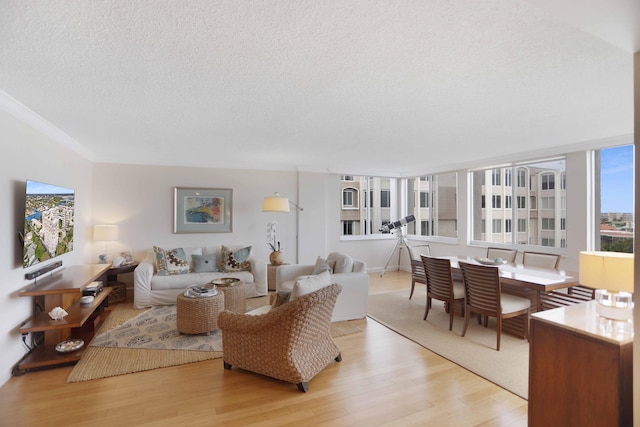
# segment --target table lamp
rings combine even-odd
[[[614,320],[628,320],[632,318],[633,312],[632,294],[634,289],[634,255],[626,253],[593,251],[582,251],[579,255],[579,280],[582,285],[595,289],[596,311],[600,316]]]
[[[118,225],[95,225],[93,229],[93,241],[105,241],[105,253],[99,255],[99,261],[103,264],[107,263],[108,257],[108,248],[109,242],[118,240]]]

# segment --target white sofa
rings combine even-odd
[[[347,255],[339,253],[330,253],[326,260],[335,261],[335,265],[330,270],[330,284],[339,283],[342,287],[342,291],[339,295],[333,311],[332,322],[357,319],[366,317],[368,306],[369,280],[366,263],[352,258]],[[317,261],[315,265],[303,265],[299,264],[279,266],[276,272],[276,291],[291,292],[297,279],[312,275],[318,264]]]
[[[192,258],[192,254],[215,254],[218,262],[221,258],[221,247],[202,247],[200,248],[182,248],[187,255],[190,263],[189,273],[160,276],[157,271],[154,251],[150,251],[147,259],[143,260],[134,271],[134,306],[138,308],[175,304],[177,296],[185,291],[186,287],[193,285],[202,285],[210,282],[214,279],[230,277],[237,278],[243,281],[245,294],[247,298],[267,295],[268,291],[267,284],[267,266],[266,262],[250,256],[247,261],[250,266],[250,271],[226,272],[222,271],[208,272],[195,272]],[[230,251],[236,250],[240,247],[229,246]]]

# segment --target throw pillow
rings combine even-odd
[[[251,246],[232,251],[224,245],[221,248],[221,270],[225,272],[251,271],[251,266],[248,260],[250,254]],[[236,258],[236,252],[240,258],[241,259]]]
[[[275,308],[285,304],[289,302],[291,296],[291,292],[285,291],[279,291],[275,294],[275,298],[273,300],[272,304],[272,308]]]
[[[311,293],[322,288],[330,285],[331,276],[329,272],[326,271],[320,274],[312,276],[308,276],[304,278],[299,278],[295,283],[290,297],[290,301],[292,301],[303,296]]]
[[[317,275],[325,271],[329,271],[331,273],[333,270],[332,266],[330,265],[328,261],[319,256],[318,257],[316,261],[312,275]]]
[[[185,252],[182,248],[178,248],[170,250],[165,250],[162,248],[155,246],[153,248],[155,253],[157,272],[158,276],[185,274],[189,273],[189,261]]]
[[[198,273],[203,272],[214,272],[218,271],[216,260],[216,254],[207,254],[203,255],[192,255],[194,263],[194,271]]]
[[[327,260],[335,260],[335,266],[332,273],[338,274],[345,273],[349,273],[353,271],[353,259],[348,255],[336,252],[328,254]]]

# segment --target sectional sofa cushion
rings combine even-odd
[[[155,262],[158,276],[166,276],[182,274],[188,274],[192,269],[192,255],[197,254],[202,254],[201,250],[190,251],[186,251],[182,248],[177,248],[169,250],[166,250],[160,247],[154,246],[153,248],[155,255]]]

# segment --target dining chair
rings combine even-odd
[[[430,256],[430,245],[416,245],[414,246],[410,246],[408,247],[411,264],[411,289],[409,299],[411,299],[414,292],[416,282],[426,285],[427,283],[423,265],[422,263],[421,256]]]
[[[560,259],[560,255],[551,254],[545,253],[524,251],[523,254],[523,265],[525,266],[552,269],[557,269],[559,264]]]
[[[523,298],[501,292],[501,281],[498,267],[471,264],[460,262],[460,267],[462,271],[466,296],[465,315],[465,322],[462,336],[465,336],[468,326],[471,312],[488,317],[495,317],[497,321],[497,351],[501,350],[500,345],[503,319],[523,316],[524,322],[524,338],[529,339],[529,321],[531,309],[531,300]]]
[[[491,259],[493,260],[497,258],[501,258],[506,261],[510,263],[514,263],[517,254],[517,250],[513,249],[508,249],[489,247],[487,250],[487,258]]]
[[[427,290],[425,314],[423,320],[426,320],[432,303],[432,299],[443,301],[450,317],[449,330],[452,330],[454,314],[454,305],[456,301],[464,303],[465,297],[464,283],[454,281],[451,266],[450,260],[425,256],[421,256],[421,260],[425,273],[427,281]]]

